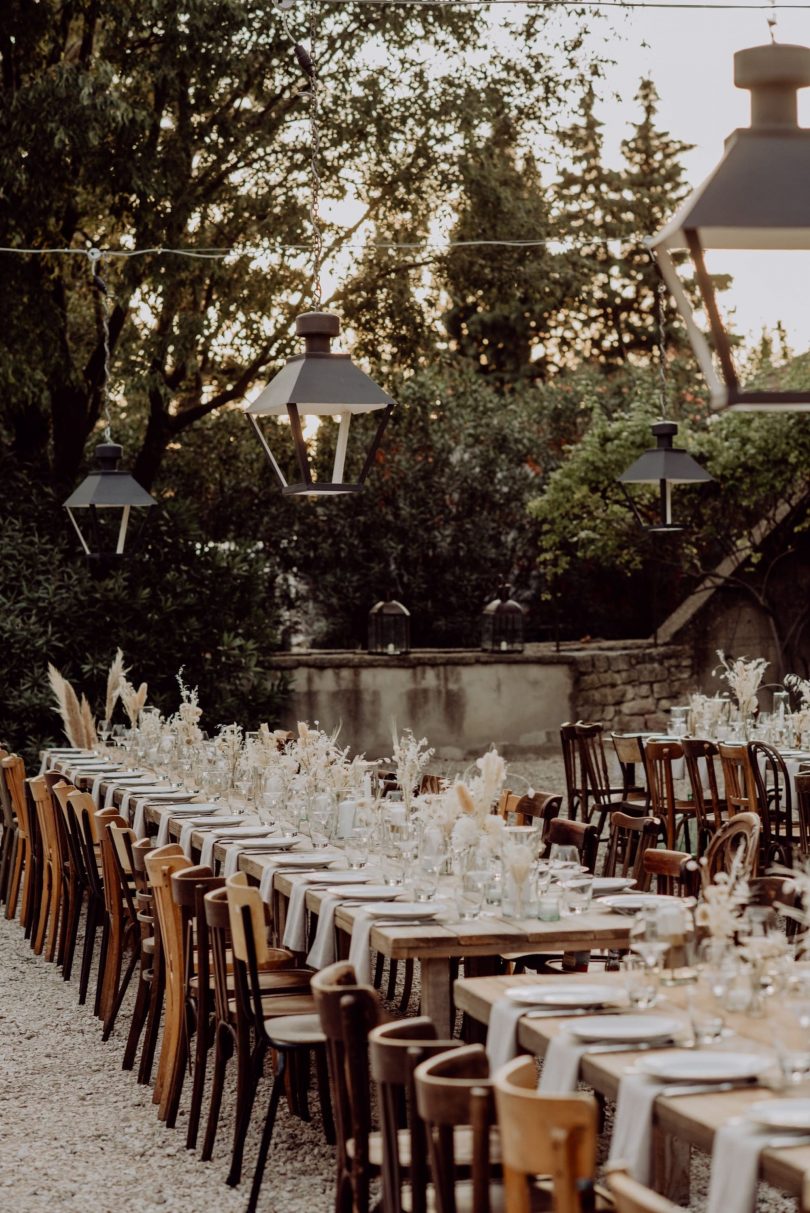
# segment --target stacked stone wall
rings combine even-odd
[[[683,645],[654,646],[645,644],[570,654],[575,670],[572,696],[576,719],[602,721],[610,728],[625,731],[665,728],[670,706],[688,702],[689,693],[696,689],[697,681],[694,658],[690,647]]]

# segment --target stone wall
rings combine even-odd
[[[373,757],[390,754],[391,721],[427,737],[441,758],[460,759],[479,754],[492,743],[508,754],[530,753],[557,742],[559,725],[567,719],[602,720],[611,730],[662,728],[670,704],[683,702],[695,685],[690,648],[679,645],[655,646],[646,640],[574,646],[530,645],[523,654],[504,655],[465,650],[425,650],[391,658],[356,652],[307,652],[278,655],[271,662],[273,669],[289,674],[293,687],[282,724],[293,728],[297,719],[316,720],[328,731],[340,725],[342,742]]]
[[[625,731],[662,728],[666,725],[668,709],[673,705],[688,702],[688,694],[698,686],[691,646],[672,644],[656,647],[648,642],[637,642],[593,652],[578,652],[574,657],[576,673],[573,690],[573,699],[577,718],[604,722],[610,729]]]

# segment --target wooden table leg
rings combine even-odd
[[[421,976],[421,1013],[432,1019],[441,1038],[449,1039],[452,1034],[455,1020],[455,1011],[452,998],[450,974],[450,962],[448,958],[420,958]]]

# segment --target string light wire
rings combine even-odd
[[[110,375],[110,359],[109,312],[108,308],[109,292],[106,283],[101,275],[103,252],[97,248],[92,248],[86,251],[91,270],[92,283],[97,293],[98,306],[103,348],[103,362],[101,379],[99,385],[99,399],[105,422],[104,429],[104,437],[107,444],[112,441],[108,386]]]

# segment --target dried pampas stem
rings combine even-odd
[[[83,738],[83,746],[88,749],[93,749],[97,742],[97,738],[94,720],[89,702],[84,694],[82,694],[80,708],[81,719]]]
[[[142,683],[136,692],[130,683],[125,680],[121,684],[120,696],[127,715],[133,728],[137,726],[139,716],[146,703],[147,693],[147,683]]]
[[[119,646],[116,653],[108,673],[105,703],[104,721],[109,725],[111,722],[116,702],[120,694],[128,670],[124,665],[123,653]]]
[[[48,663],[48,671],[49,681],[57,702],[57,708],[62,718],[65,733],[72,746],[79,748],[84,748],[84,729],[79,702],[71,685],[61,674],[52,663]]]

